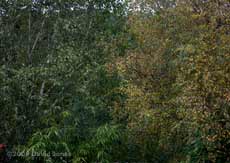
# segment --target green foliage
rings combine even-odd
[[[0,5],[0,88],[0,143],[6,143],[10,151],[22,151],[21,156],[13,157],[11,161],[24,162],[45,162],[49,163],[82,162],[161,162],[169,163],[180,162],[198,163],[203,162],[226,163],[230,161],[229,153],[230,143],[230,93],[229,16],[229,4],[228,0],[214,1],[180,0],[128,1],[108,0],[98,1],[69,0],[49,1],[44,0],[34,1],[23,0],[23,1],[1,0]]]
[[[91,139],[90,141],[84,142],[80,144],[77,150],[76,156],[74,157],[73,162],[110,162],[114,159],[112,159],[114,156],[112,154],[117,151],[113,151],[114,146],[117,144],[120,138],[120,135],[117,127],[115,126],[105,124],[105,125],[98,128],[94,133],[95,134]]]
[[[28,161],[29,162],[36,159],[37,158],[39,158],[39,160],[43,160],[48,163],[53,163],[53,162],[57,163],[66,162],[64,161],[68,159],[68,157],[71,157],[70,151],[67,144],[66,144],[62,134],[59,130],[58,128],[53,127],[48,129],[44,132],[38,132],[34,134],[29,142],[28,146],[26,149],[26,153],[30,154],[26,158]]]

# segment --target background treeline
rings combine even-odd
[[[39,157],[14,157],[10,160],[15,162],[42,163],[112,162],[195,163],[230,163],[230,157],[230,2],[226,0],[144,0],[137,1],[101,0],[0,0],[0,143],[6,144],[9,151],[41,152],[70,153],[71,157],[58,157],[46,155]]]

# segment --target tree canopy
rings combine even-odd
[[[197,163],[230,163],[230,32],[230,4],[228,0],[150,0],[142,1],[104,0],[1,0],[0,6],[0,162],[5,163],[10,162],[47,163],[110,162]]]

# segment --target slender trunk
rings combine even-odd
[[[30,4],[29,11],[28,26],[28,45],[27,49],[28,61],[29,64],[32,64],[31,51],[31,45],[30,47],[31,41],[31,6]]]

